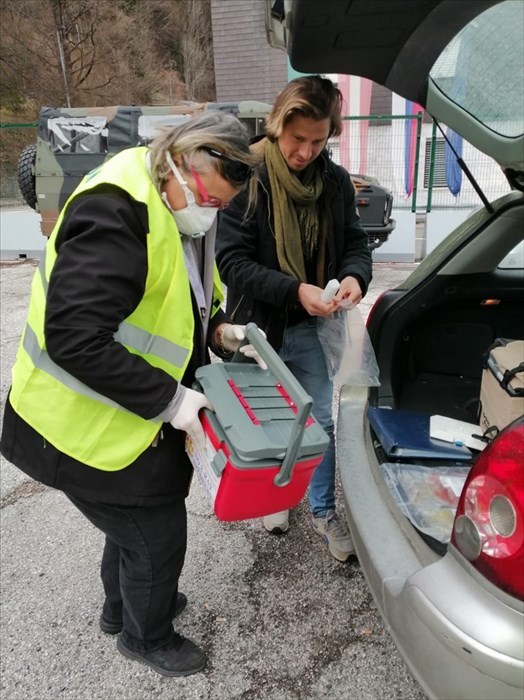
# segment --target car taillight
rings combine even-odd
[[[508,426],[479,456],[466,480],[458,505],[451,540],[452,544],[487,578],[499,588],[520,599],[524,599],[524,416]]]
[[[366,327],[370,326],[370,321],[375,312],[378,307],[379,303],[382,299],[382,297],[388,292],[386,291],[382,291],[375,301],[368,314],[367,320],[366,323]]]

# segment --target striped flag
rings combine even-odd
[[[340,164],[350,172],[354,174],[366,174],[367,168],[368,135],[369,119],[359,119],[357,120],[347,120],[343,122],[343,132],[340,137],[339,143],[340,157]],[[366,116],[370,115],[371,97],[373,82],[365,78],[340,74],[338,78],[338,86],[342,93],[345,102],[343,113],[349,116]]]
[[[404,188],[408,198],[413,193],[414,183],[414,175],[417,145],[416,141],[417,133],[417,119],[405,119],[404,141],[405,145],[404,166]],[[416,115],[420,112],[423,112],[423,108],[418,104],[409,100],[405,100],[405,112],[406,116]]]

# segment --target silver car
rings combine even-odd
[[[482,450],[472,448],[470,461],[457,461],[456,455],[439,459],[393,454],[379,428],[372,429],[368,417],[375,408],[389,409],[410,427],[415,444],[423,437],[406,416],[424,414],[477,425],[484,354],[497,338],[524,339],[523,289],[524,285],[524,140],[523,129],[524,4],[519,0],[445,0],[376,2],[372,0],[267,0],[267,36],[273,46],[287,49],[292,67],[303,73],[341,73],[364,76],[425,107],[431,115],[498,162],[512,187],[510,193],[491,203],[479,190],[479,208],[426,257],[403,285],[382,295],[372,309],[367,327],[380,369],[380,387],[345,384],[341,389],[337,429],[339,465],[347,513],[360,564],[387,627],[414,676],[431,698],[482,700],[521,699],[524,692],[524,417],[512,422]],[[448,446],[462,446],[448,436]]]

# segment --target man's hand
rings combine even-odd
[[[348,310],[352,308],[360,302],[362,298],[362,291],[356,278],[348,276],[342,280],[339,290],[331,302],[324,302],[320,299],[323,289],[314,285],[303,283],[300,284],[298,292],[298,300],[308,313],[312,316],[318,316],[323,317],[328,316],[338,309]]]
[[[349,310],[355,307],[362,299],[362,291],[359,283],[355,277],[347,276],[342,281],[339,289],[334,299],[338,309]]]
[[[320,299],[323,289],[317,286],[305,283],[301,283],[298,290],[298,300],[300,303],[311,316],[327,316],[334,312],[337,308],[336,302],[333,300],[329,302],[324,302]]]

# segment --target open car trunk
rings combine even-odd
[[[435,270],[430,274],[419,269],[401,287],[386,293],[373,308],[367,325],[380,367],[381,386],[370,390],[369,402],[372,406],[437,415],[479,425],[482,362],[495,339],[524,339],[524,315],[522,311],[522,249],[516,266],[508,256],[521,240],[518,208],[524,206],[521,199],[511,195],[501,200],[493,215],[485,211],[472,216],[443,248],[449,255],[435,255]],[[370,427],[373,446],[379,470],[399,508],[435,552],[444,554],[451,532],[455,511],[465,478],[479,452],[474,449],[469,463],[452,459],[396,458],[388,457],[375,431]],[[498,246],[479,245],[480,237],[491,245],[497,236]]]

